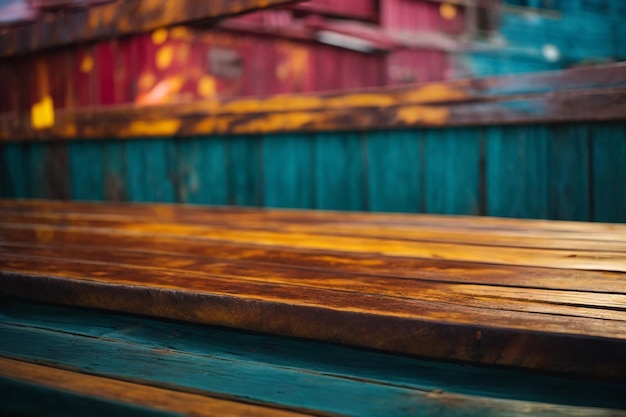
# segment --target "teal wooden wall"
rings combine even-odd
[[[8,143],[0,146],[0,193],[2,197],[53,198],[84,200],[118,200],[278,207],[481,215],[515,217],[626,222],[626,123],[595,123],[589,124],[499,126],[359,132],[305,133],[241,136],[30,143]]]
[[[457,55],[458,65],[473,76],[488,76],[515,73],[535,72],[568,68],[572,66],[590,63],[602,63],[626,60],[626,26],[623,21],[626,14],[626,0],[553,0],[549,2],[542,0],[502,0],[505,5],[527,5],[532,7],[503,7],[499,16],[499,30],[479,43],[480,47],[473,52]],[[561,57],[555,62],[548,61],[542,51],[543,47],[548,44],[557,47]],[[554,9],[545,9],[545,3],[554,5]]]

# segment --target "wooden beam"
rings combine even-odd
[[[35,140],[154,137],[224,134],[250,134],[301,131],[323,131],[385,129],[427,126],[432,127],[501,124],[570,122],[624,120],[626,116],[626,65],[619,64],[603,67],[516,76],[432,83],[408,87],[371,89],[357,92],[342,92],[319,95],[282,95],[264,98],[241,98],[226,100],[212,100],[151,106],[124,105],[105,108],[87,108],[76,110],[60,110],[54,116],[54,124],[51,128],[37,129],[31,125],[30,114],[6,114],[0,117],[0,141]]]
[[[0,58],[10,56],[29,53],[48,48],[95,40],[151,31],[159,28],[198,21],[210,20],[243,13],[278,5],[295,2],[299,0],[211,0],[207,1],[187,0],[168,1],[162,0],[123,0],[104,5],[57,16],[51,19],[41,20],[0,32]]]

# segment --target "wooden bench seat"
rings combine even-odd
[[[0,204],[0,293],[4,298],[0,314],[0,384],[12,393],[19,410],[21,394],[32,392],[32,385],[60,391],[74,399],[85,397],[164,412],[193,414],[193,407],[182,407],[187,400],[201,408],[222,415],[286,413],[368,415],[408,415],[424,409],[436,415],[572,415],[619,415],[626,406],[626,319],[626,225],[489,218],[198,207],[191,206],[2,200]],[[172,398],[166,405],[153,398]]]

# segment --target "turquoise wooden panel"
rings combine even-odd
[[[167,384],[171,388],[191,389],[204,393],[224,395],[254,402],[260,402],[346,415],[448,415],[452,416],[495,415],[483,400],[491,398],[583,406],[626,408],[626,400],[622,394],[626,388],[626,382],[587,381],[575,378],[533,374],[514,370],[480,368],[392,355],[315,342],[245,333],[224,329],[85,310],[4,301],[0,306],[0,351],[3,356],[67,367],[97,375],[112,376],[153,385]],[[448,395],[472,395],[457,405],[449,398],[440,400],[427,394],[441,390]],[[505,415],[518,415],[518,404],[507,402],[500,404]],[[532,415],[555,415],[550,408]]]
[[[428,129],[424,135],[424,184],[425,212],[444,214],[469,214],[478,215],[484,213],[484,209],[481,205],[482,182],[481,159],[483,136],[483,128],[459,128],[457,129]]]
[[[423,143],[420,130],[400,130],[402,131],[366,132],[368,189],[368,209],[374,211],[401,212],[414,212],[421,211],[423,207],[422,190],[422,175]]]
[[[618,124],[594,125],[592,131],[593,173],[593,196],[594,220],[606,222],[626,222],[626,126]]]
[[[549,218],[553,219],[591,221],[590,204],[590,195],[589,178],[590,174],[589,153],[589,125],[573,124],[571,125],[557,125],[550,127],[550,139],[548,145],[549,181],[548,185],[549,201]]]
[[[228,165],[227,165],[229,181],[228,192],[228,204],[247,206],[262,206],[264,201],[263,194],[262,157],[262,142],[260,137],[254,136],[230,136],[227,141],[228,153]]]
[[[127,200],[126,165],[126,149],[125,142],[120,140],[111,139],[102,143],[104,198],[108,201],[123,201]]]
[[[548,143],[548,126],[497,126],[487,128],[485,145],[486,161],[487,214],[494,216],[530,218],[548,218],[548,161],[547,157]]]
[[[70,180],[70,188],[71,198],[77,200],[104,200],[104,194],[102,146],[103,142],[99,141],[83,141],[79,142],[71,142],[68,147],[70,170],[69,168]]]
[[[158,202],[175,202],[175,197],[173,180],[176,163],[175,139],[161,139],[143,139],[126,141],[126,166],[128,197],[129,201]]]
[[[228,203],[228,187],[226,147],[227,138],[217,136],[213,137],[189,138],[179,140],[177,144],[177,163],[172,172],[176,179],[177,202],[218,205],[224,205]]]
[[[40,163],[42,168],[43,182],[44,187],[43,192],[45,198],[58,199],[68,199],[70,195],[70,188],[68,170],[68,158],[67,143],[63,142],[51,142],[42,144],[43,150],[42,160]]]
[[[320,133],[316,135],[314,149],[315,194],[316,208],[320,209],[341,210],[365,210],[366,206],[365,195],[365,173],[363,161],[364,157],[364,141],[360,133],[333,133]]]
[[[26,146],[24,144],[15,142],[2,145],[3,151],[3,165],[2,170],[6,173],[6,177],[2,179],[3,187],[3,196],[17,198],[24,198],[29,197],[30,193],[28,189],[29,179],[31,175],[29,169],[27,169],[27,161],[25,157]]]
[[[0,404],[0,413],[5,416],[43,416],[47,417],[88,416],[98,417],[123,416],[135,416],[150,417],[171,416],[178,415],[157,410],[111,401],[106,401],[99,398],[76,394],[61,390],[50,389],[42,386],[4,378],[0,377],[0,392],[2,392],[2,400]]]
[[[264,205],[270,207],[309,208],[315,208],[314,193],[313,152],[314,134],[295,134],[285,134],[265,135],[262,141],[263,181]]]

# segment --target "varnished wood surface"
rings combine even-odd
[[[188,206],[107,204],[5,200],[0,202],[0,293],[35,300],[122,311],[291,336],[311,338],[430,357],[623,379],[626,374],[626,247],[626,225],[489,218],[192,207]]]
[[[556,72],[511,76],[429,83],[407,87],[382,88],[314,94],[294,94],[265,97],[248,97],[229,99],[217,99],[150,106],[121,105],[92,108],[59,110],[54,114],[54,125],[42,129],[31,125],[30,114],[6,113],[0,116],[0,141],[27,141],[38,140],[161,137],[232,134],[240,135],[265,133],[364,130],[416,127],[470,126],[504,124],[621,121],[626,117],[626,64],[619,63],[595,68],[574,69]]]

